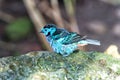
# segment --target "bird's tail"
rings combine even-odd
[[[91,39],[87,39],[85,40],[87,44],[98,45],[100,45],[100,41]]]
[[[100,45],[100,41],[91,39],[85,39],[87,40],[82,40],[77,43],[82,44],[89,44],[96,45]]]

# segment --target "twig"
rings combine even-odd
[[[75,7],[74,9],[75,5],[75,0],[71,0],[67,1],[69,0],[64,0],[65,7],[69,18],[70,23],[69,24],[71,25],[70,29],[71,27],[71,31],[75,32],[80,33],[79,30],[76,19],[75,18]]]
[[[64,27],[63,21],[62,18],[59,7],[58,0],[51,0],[52,9],[54,9],[52,11],[54,19],[56,23],[59,27]]]
[[[35,4],[38,4],[38,6],[41,12],[53,21],[60,27],[64,27],[64,25],[60,12],[58,4],[58,1],[56,0],[51,0],[51,7],[47,0],[40,1],[37,0],[37,3]],[[38,3],[39,1],[39,4]]]
[[[36,35],[37,33],[38,37],[42,42],[45,46],[47,50],[51,50],[51,49],[46,40],[45,41],[45,36],[42,35],[38,33],[42,27],[42,25],[43,27],[46,23],[42,15],[39,11],[37,7],[36,8],[35,0],[23,0],[23,1],[25,5],[32,20],[35,26],[35,28],[37,32]]]
[[[16,18],[11,15],[4,12],[0,11],[0,19],[8,23],[11,23],[9,22],[16,20],[14,19]]]

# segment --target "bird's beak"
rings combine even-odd
[[[42,28],[39,33],[43,33],[43,32]]]
[[[39,33],[43,33],[42,29]]]

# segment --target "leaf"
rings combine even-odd
[[[6,27],[5,32],[10,40],[15,41],[25,38],[27,36],[29,36],[27,35],[31,32],[32,28],[32,24],[30,20],[28,18],[24,17],[22,18],[20,18],[16,20],[11,23]]]

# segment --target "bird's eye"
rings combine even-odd
[[[45,35],[48,36],[50,35],[50,32],[49,32]]]
[[[50,32],[48,32],[48,35],[50,35]]]

